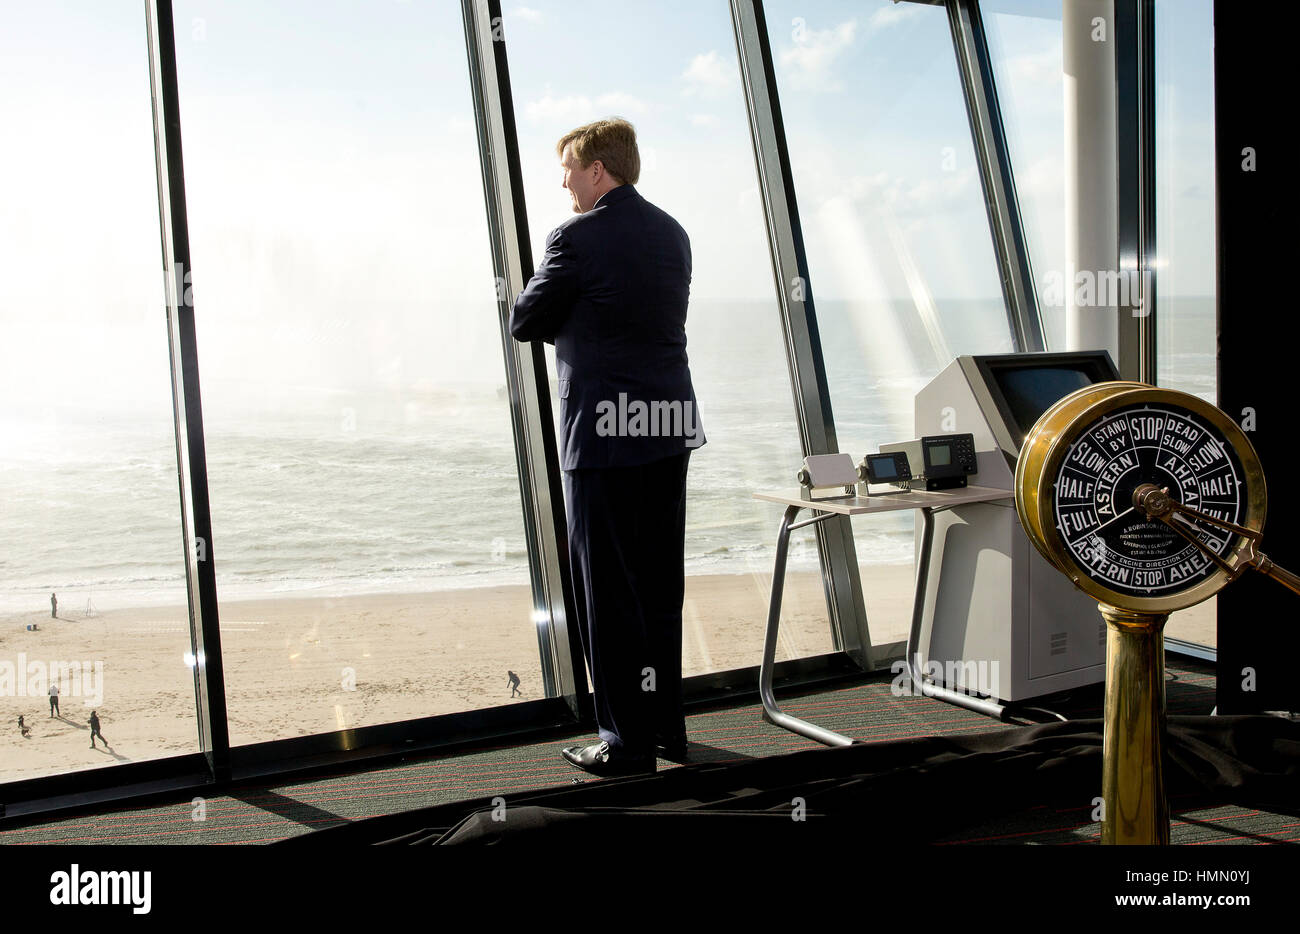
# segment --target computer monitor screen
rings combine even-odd
[[[994,371],[994,376],[1009,409],[1016,427],[1022,436],[1027,434],[1045,411],[1066,395],[1097,382],[1096,376],[1091,367],[1051,366],[1044,367],[1026,366],[1018,368],[999,368]]]
[[[997,411],[986,413],[991,425],[997,420],[994,432],[1008,453],[1014,456],[1041,415],[1064,396],[1090,385],[1120,379],[1108,352],[1091,350],[1085,351],[1004,354],[971,357],[976,370],[969,375],[980,381],[988,392]],[[1003,438],[999,429],[1007,433]]]

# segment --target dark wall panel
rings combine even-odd
[[[1293,33],[1264,15],[1244,14],[1240,6],[1217,2],[1215,22],[1215,88],[1218,257],[1218,404],[1247,429],[1261,459],[1268,480],[1269,506],[1262,550],[1286,569],[1300,570],[1300,495],[1289,466],[1296,456],[1297,342],[1300,330],[1287,282],[1294,263],[1294,240],[1289,227],[1295,224],[1297,195],[1292,143],[1286,142],[1291,117],[1284,90],[1293,87]],[[1300,709],[1300,682],[1293,670],[1300,653],[1300,596],[1252,571],[1220,593],[1218,613],[1218,709],[1221,714]]]

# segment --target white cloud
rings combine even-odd
[[[737,82],[737,76],[732,62],[725,61],[715,49],[706,53],[696,54],[681,76],[687,83],[686,93],[690,95],[699,92],[707,94],[718,94],[730,91]]]
[[[961,210],[970,203],[969,187],[977,181],[974,166],[968,166],[958,171],[950,172],[925,173],[912,180],[886,171],[881,171],[868,176],[854,175],[847,180],[835,196],[860,206],[861,210],[885,210],[896,216],[928,219],[944,213]]]
[[[691,114],[689,118],[691,124],[695,126],[712,126],[718,124],[718,118],[712,114],[696,113],[698,114]]]
[[[853,44],[859,33],[859,23],[855,18],[826,29],[808,29],[805,22],[800,18],[795,21],[794,44],[780,51],[780,64],[789,71],[792,84],[824,91],[841,91],[845,85],[835,77],[835,65],[841,54]],[[864,31],[868,34],[880,32],[925,14],[921,8],[912,4],[898,4],[878,9],[867,21]]]
[[[740,190],[737,195],[736,206],[738,215],[747,213],[755,217],[761,217],[763,209],[760,189],[756,185]]]
[[[898,4],[878,9],[871,17],[868,25],[871,32],[891,27],[923,13],[923,11],[918,5],[910,4]]]
[[[523,6],[519,6],[510,11],[510,17],[515,18],[533,23],[539,22],[543,19],[541,11]]]
[[[443,124],[446,131],[450,134],[458,137],[463,138],[475,132],[475,124],[472,118],[456,115],[446,117]]]
[[[1032,160],[1024,159],[1014,166],[1016,186],[1023,207],[1026,200],[1030,198],[1039,200],[1043,204],[1064,205],[1064,183],[1062,167],[1064,160],[1063,145],[1058,142],[1055,151],[1044,152],[1037,158]]]
[[[844,85],[832,78],[832,68],[839,55],[853,43],[857,29],[857,20],[850,20],[830,29],[822,30],[805,30],[802,39],[780,53],[781,65],[788,70],[793,83],[797,86],[810,86],[825,90],[840,90]]]
[[[631,113],[643,113],[647,111],[645,103],[633,95],[621,92],[612,92],[598,96],[595,100],[595,107],[600,112],[599,116],[618,115],[625,115]]]
[[[1005,71],[1011,81],[1024,82],[1027,87],[1047,89],[1059,99],[1060,89],[1063,83],[1062,58],[1061,45],[1059,41],[1052,47],[1011,57],[1005,62]]]
[[[884,170],[868,176],[855,175],[844,185],[842,197],[851,202],[880,202],[891,203],[897,199],[900,180]]]
[[[525,105],[525,117],[531,123],[564,123],[579,124],[610,115],[625,116],[644,113],[646,109],[645,105],[638,97],[622,92],[612,92],[600,95],[593,99],[583,95],[573,95],[562,97],[554,97],[548,89],[544,96]]]

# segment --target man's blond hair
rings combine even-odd
[[[564,135],[557,144],[556,151],[562,158],[565,147],[570,144],[574,158],[583,169],[587,168],[595,161],[601,161],[607,173],[622,183],[634,184],[639,180],[640,160],[635,131],[631,122],[615,117],[594,122],[574,129]]]

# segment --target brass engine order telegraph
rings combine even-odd
[[[1254,448],[1234,421],[1213,405],[1191,394],[1121,380],[1091,385],[1064,397],[1044,413],[1024,441],[1017,464],[1014,496],[1021,524],[1041,555],[1099,603],[1108,630],[1103,752],[1103,844],[1168,844],[1169,822],[1161,769],[1165,718],[1163,628],[1169,614],[1208,599],[1252,566],[1300,594],[1300,578],[1282,569],[1257,550],[1268,505],[1265,478]]]

